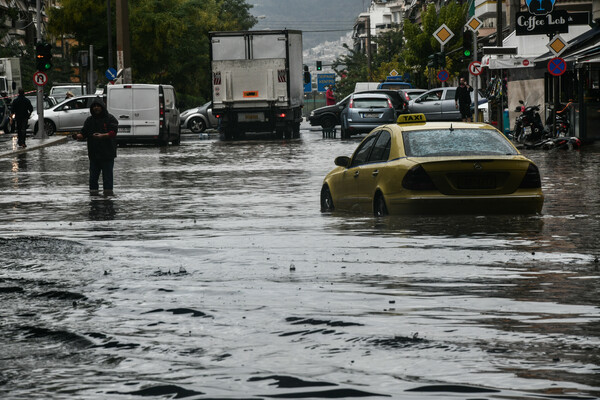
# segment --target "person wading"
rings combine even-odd
[[[28,119],[33,111],[33,108],[30,100],[25,97],[23,88],[19,88],[18,92],[19,94],[17,98],[12,102],[12,111],[15,115],[16,123],[17,126],[18,144],[21,148],[26,148],[26,131],[28,123]]]
[[[102,178],[104,195],[113,195],[113,176],[114,160],[117,154],[117,146],[116,137],[118,129],[118,122],[116,118],[108,112],[104,103],[100,98],[96,98],[92,103],[90,107],[91,116],[87,118],[81,132],[74,137],[79,140],[86,140],[87,144],[89,163],[89,187],[91,194],[97,194],[99,189],[99,177],[102,172]]]

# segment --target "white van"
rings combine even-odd
[[[54,85],[50,90],[49,96],[55,98],[58,103],[64,101],[68,92],[71,92],[75,96],[79,96],[87,94],[84,85],[83,89],[81,84],[71,85],[62,85]]]
[[[106,86],[106,102],[108,112],[115,116],[119,123],[117,138],[117,143],[132,142],[155,142],[161,145],[166,145],[170,142],[174,145],[180,145],[180,114],[176,106],[176,94],[172,85],[146,84],[120,84]]]

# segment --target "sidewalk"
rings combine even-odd
[[[14,133],[8,134],[0,133],[0,158],[5,158],[53,145],[67,142],[70,137],[63,135],[55,135],[42,140],[34,137],[28,136],[26,140],[27,147],[23,149],[17,145],[17,135]]]

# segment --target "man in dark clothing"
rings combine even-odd
[[[11,111],[15,114],[18,136],[18,145],[23,148],[26,148],[26,131],[29,117],[33,111],[33,108],[30,100],[25,97],[23,88],[19,88],[18,92],[19,94],[18,96],[12,103]]]
[[[466,83],[464,78],[460,78],[460,84],[456,91],[455,96],[455,104],[456,108],[459,108],[463,123],[464,122],[471,122],[471,98],[470,93],[474,90]]]
[[[81,132],[76,135],[77,140],[87,140],[88,157],[90,161],[90,165],[89,188],[92,193],[97,193],[99,189],[99,185],[98,180],[102,172],[104,195],[113,195],[113,175],[114,161],[117,147],[116,138],[118,127],[118,122],[116,118],[108,112],[104,103],[100,98],[96,98],[90,106],[91,116],[87,118]]]

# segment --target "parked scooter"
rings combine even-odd
[[[575,136],[570,137],[564,136],[566,137],[552,137],[546,138],[534,143],[525,144],[525,148],[530,149],[557,150],[578,150],[581,146],[581,140]]]
[[[570,133],[570,122],[569,117],[568,110],[572,103],[571,101],[565,105],[559,105],[560,110],[557,111],[555,115],[555,134],[552,133],[553,126],[552,123],[553,106],[550,106],[546,123],[546,129],[545,127],[546,136],[551,137],[568,137]]]
[[[540,109],[540,105],[530,106],[526,105],[523,100],[518,101],[521,105],[516,108],[516,111],[521,113],[516,119],[515,124],[515,128],[513,132],[513,139],[520,143],[533,143],[538,141],[544,137],[544,127],[539,113]]]

